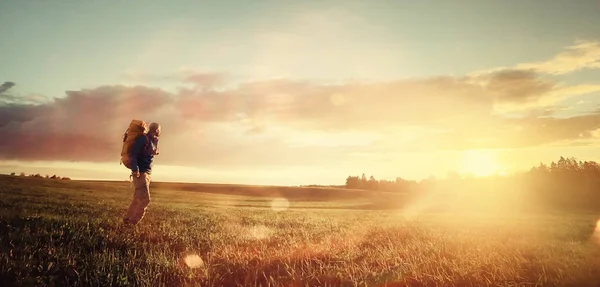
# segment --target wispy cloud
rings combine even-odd
[[[529,63],[523,63],[516,66],[516,69],[525,70],[534,70],[541,73],[560,75],[565,74],[584,69],[589,69],[600,68],[600,41],[579,41],[571,46],[567,47],[567,51],[561,52],[551,59],[544,61]]]
[[[11,89],[17,85],[13,82],[4,82],[0,87],[0,105],[36,105],[48,102],[49,98],[43,95],[39,94],[30,94],[22,95],[18,93],[10,93],[7,91]]]
[[[479,71],[475,71],[470,74],[473,76],[482,75],[507,70],[512,70],[527,71],[541,74],[562,75],[586,69],[593,69],[600,68],[600,41],[577,41],[576,43],[565,48],[565,51],[561,52],[549,59],[535,62],[521,63],[515,65],[511,67],[495,67]]]
[[[542,107],[549,107],[567,98],[600,91],[600,84],[593,83],[570,86],[566,85],[549,76],[562,75],[586,69],[600,68],[600,41],[579,41],[575,44],[566,48],[566,50],[547,60],[536,62],[518,64],[512,67],[498,67],[470,73],[467,76],[472,83],[477,83],[484,88],[496,93],[496,109],[500,111],[523,110]]]

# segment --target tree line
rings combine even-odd
[[[41,174],[37,173],[38,174],[33,174],[27,175],[26,173],[22,172],[18,175],[21,177],[43,178],[48,179],[67,180],[72,180],[68,177],[63,177],[55,175],[50,176],[48,175],[42,176]],[[15,172],[13,172],[9,175],[13,176],[17,176]]]
[[[462,177],[455,173],[443,178],[432,177],[418,181],[405,179],[398,177],[394,180],[376,180],[374,176],[367,178],[365,174],[361,176],[348,176],[345,183],[345,187],[351,189],[359,189],[397,193],[402,193],[415,196],[434,193],[444,195],[449,201],[458,198],[483,207],[489,205],[487,201],[493,201],[497,205],[502,202],[512,206],[543,207],[600,210],[600,164],[594,161],[580,161],[573,157],[562,157],[548,164],[542,163],[527,170],[509,175],[496,175],[484,177]]]

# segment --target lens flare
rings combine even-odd
[[[597,220],[594,231],[592,235],[592,240],[598,244],[600,244],[600,219],[598,220]]]
[[[278,212],[280,211],[284,211],[288,209],[290,204],[288,200],[284,198],[275,198],[277,199],[273,199],[271,203],[271,209]]]
[[[267,238],[271,234],[271,230],[267,227],[263,225],[259,225],[249,228],[248,232],[248,236],[250,239],[254,239],[259,240]]]
[[[192,268],[199,268],[204,266],[204,263],[202,259],[199,255],[195,254],[189,254],[191,255],[187,255],[184,259],[185,264],[189,267]]]

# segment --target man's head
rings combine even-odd
[[[149,125],[149,133],[151,133],[155,135],[157,137],[159,137],[161,132],[161,127],[159,123],[154,122]]]

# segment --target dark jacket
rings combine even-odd
[[[131,169],[133,173],[137,172],[151,174],[152,166],[153,159],[157,148],[158,138],[151,134],[140,136],[136,139],[132,148],[131,157]]]

